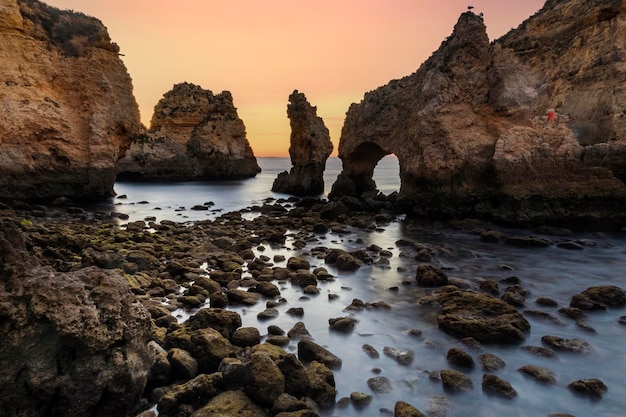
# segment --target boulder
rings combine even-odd
[[[306,371],[310,385],[310,386],[307,396],[312,399],[323,409],[332,407],[335,403],[336,397],[336,392],[334,376],[331,370],[323,364],[319,362],[313,361],[307,366]]]
[[[68,10],[61,11],[38,1],[1,0],[2,13],[0,28],[0,72],[3,76],[1,101],[3,110],[0,115],[0,199],[19,199],[23,200],[52,199],[61,196],[72,198],[106,198],[114,195],[113,187],[116,179],[116,163],[130,144],[131,137],[140,130],[140,118],[138,106],[133,95],[131,79],[119,55],[119,47],[112,42],[105,26],[98,19]]]
[[[264,352],[256,352],[250,356],[250,360],[247,366],[249,378],[245,390],[248,396],[257,403],[270,408],[276,399],[285,392],[285,378],[280,369],[268,354]]]
[[[289,103],[287,107],[287,114],[290,120],[291,130],[289,151],[292,165],[290,172],[281,172],[273,183],[272,191],[303,196],[323,194],[324,190],[323,174],[325,169],[326,161],[333,149],[333,145],[330,139],[329,132],[321,118],[316,115],[316,107],[310,105],[304,94],[295,90],[289,97]]]
[[[482,17],[469,11],[461,15],[452,33],[416,71],[365,94],[361,102],[349,107],[342,130],[338,152],[343,168],[332,188],[329,199],[348,203],[357,197],[364,201],[377,188],[372,175],[377,163],[386,155],[395,154],[399,161],[401,183],[397,204],[410,215],[440,218],[478,218],[526,225],[553,223],[578,227],[599,222],[617,225],[626,225],[626,216],[621,208],[626,200],[624,180],[626,124],[622,112],[626,91],[613,88],[624,79],[626,56],[613,53],[611,39],[623,39],[626,29],[617,23],[623,19],[624,11],[619,2],[565,0],[547,3],[540,11],[499,39],[490,42]]]
[[[468,391],[473,389],[473,383],[471,379],[463,373],[453,370],[443,370],[440,372],[441,380],[444,389],[450,392],[454,393]]]
[[[570,302],[570,307],[588,311],[597,310],[605,310],[611,307],[622,307],[626,305],[626,294],[621,288],[614,286],[595,286],[587,289],[579,294],[573,296]]]
[[[554,372],[550,369],[534,365],[524,365],[518,369],[518,371],[540,383],[545,384],[556,384],[556,378]]]
[[[186,404],[197,408],[202,406],[210,399],[220,394],[223,390],[223,381],[222,374],[217,373],[211,374],[202,374],[180,385],[176,385],[167,392],[159,401],[157,407],[160,416],[165,417],[176,417],[179,405]]]
[[[226,391],[214,397],[203,407],[192,414],[191,417],[212,417],[216,416],[225,417],[269,417],[269,413],[263,408],[256,404],[241,391]]]
[[[423,413],[421,413],[418,409],[407,403],[403,401],[397,401],[394,407],[394,417],[425,417]]]
[[[608,389],[604,382],[599,379],[595,378],[590,379],[576,380],[569,384],[568,388],[572,391],[579,394],[588,396],[592,398],[601,398],[603,394],[607,392]]]
[[[482,388],[485,393],[496,396],[508,399],[511,399],[517,396],[517,392],[511,385],[509,382],[495,375],[491,374],[484,374],[482,381]]]
[[[244,123],[238,116],[231,93],[227,91],[217,94],[193,84],[184,82],[173,86],[172,90],[167,92],[155,107],[149,130],[143,131],[132,139],[132,143],[125,157],[120,160],[118,166],[118,178],[123,179],[161,179],[170,180],[211,179],[216,180],[254,177],[260,170],[255,157],[247,139]]]
[[[119,270],[104,270],[94,267],[83,268],[69,273],[58,272],[42,266],[26,252],[23,237],[15,225],[8,221],[1,221],[0,228],[0,320],[3,324],[0,330],[0,365],[4,371],[0,374],[0,409],[6,415],[90,415],[95,408],[102,417],[127,415],[134,410],[146,384],[154,357],[147,346],[151,335],[150,314],[137,301]]]
[[[442,310],[437,319],[439,328],[451,334],[461,338],[472,337],[482,343],[517,343],[523,341],[526,335],[530,330],[530,323],[512,306],[503,301],[488,295],[466,291],[462,291],[449,287],[445,287],[437,296],[437,300],[442,306]]]
[[[332,369],[340,368],[342,364],[342,360],[337,356],[320,345],[307,338],[302,338],[298,343],[298,355],[299,359],[306,363],[306,362],[317,361],[327,366]]]

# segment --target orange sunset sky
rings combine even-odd
[[[197,84],[216,93],[231,90],[239,114],[246,126],[248,137],[256,156],[288,156],[290,130],[286,110],[289,95],[295,88],[304,93],[326,123],[336,150],[345,114],[351,102],[360,102],[366,92],[415,71],[452,31],[459,15],[472,5],[475,13],[483,13],[490,39],[494,39],[514,28],[542,7],[545,0],[235,0],[43,0],[48,4],[64,9],[72,9],[99,18],[107,27],[113,41],[119,44],[124,61],[133,80],[134,90],[144,124],[149,125],[155,103],[176,83],[185,81]]]

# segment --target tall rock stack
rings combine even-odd
[[[333,145],[330,139],[329,132],[324,123],[322,118],[317,116],[315,107],[310,105],[304,94],[296,90],[290,95],[287,110],[287,114],[290,120],[291,131],[289,152],[292,164],[290,172],[281,172],[273,183],[272,191],[303,196],[304,195],[317,195],[324,192],[323,174],[325,169],[326,162],[333,149]]]
[[[21,199],[26,200],[47,199],[63,196],[74,198],[94,198],[112,196],[116,173],[115,164],[140,128],[139,110],[132,91],[131,79],[119,55],[118,45],[112,43],[105,27],[99,20],[71,11],[61,11],[34,0],[0,0],[0,124],[0,199]]]
[[[135,137],[129,150],[118,166],[118,175],[120,179],[159,179],[163,180],[212,179],[216,180],[254,177],[260,170],[252,149],[247,139],[244,122],[238,117],[231,93],[227,91],[217,94],[187,82],[174,85],[173,89],[167,92],[155,107],[150,129]]]

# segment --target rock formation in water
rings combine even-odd
[[[601,218],[624,225],[623,205],[626,200],[626,187],[617,177],[624,179],[626,128],[626,89],[622,83],[626,74],[626,5],[621,1],[586,1],[562,0],[547,2],[543,9],[507,35],[490,44],[482,18],[468,11],[461,16],[452,34],[415,73],[367,93],[360,104],[353,104],[348,111],[339,146],[339,156],[343,162],[343,171],[334,186],[330,198],[357,197],[377,194],[372,175],[377,162],[385,155],[394,153],[399,159],[401,184],[399,200],[410,213],[429,216],[462,217],[470,216],[517,223],[562,222],[566,219],[578,225]]]
[[[0,199],[45,199],[59,196],[76,197],[103,197],[112,195],[116,175],[115,164],[140,127],[139,110],[132,92],[131,79],[118,53],[119,49],[110,39],[106,29],[99,20],[72,11],[61,11],[34,0],[0,0],[0,155]]]
[[[272,191],[297,195],[316,195],[324,192],[323,174],[325,169],[326,162],[333,149],[328,130],[324,124],[323,119],[316,114],[316,107],[310,105],[304,94],[296,90],[290,95],[287,110],[287,114],[290,120],[291,131],[289,152],[291,157],[292,167],[290,172],[281,172],[273,183]]]
[[[0,223],[0,367],[0,414],[8,416],[88,416],[113,417],[130,415],[135,408],[144,389],[153,360],[147,346],[151,333],[150,314],[137,301],[120,270],[106,270],[95,267],[84,268],[65,273],[40,264],[27,250],[35,242],[27,242],[15,223],[5,220]],[[42,248],[35,247],[31,250],[42,252]],[[66,236],[58,236],[61,243]],[[49,247],[45,250],[65,249]]]
[[[254,177],[260,170],[255,157],[247,139],[244,123],[238,116],[230,92],[226,91],[216,95],[210,91],[189,83],[175,84],[171,91],[167,92],[155,107],[150,129],[135,137],[131,146],[126,155],[118,164],[118,179],[162,179],[169,180],[192,179],[232,179]]]

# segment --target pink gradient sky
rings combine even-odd
[[[185,81],[197,84],[216,93],[231,90],[239,114],[246,126],[249,140],[257,156],[288,156],[290,130],[286,110],[289,95],[295,88],[304,93],[326,123],[336,150],[345,113],[352,102],[359,102],[366,92],[415,71],[452,31],[459,16],[471,3],[476,13],[483,13],[489,36],[492,40],[506,33],[542,7],[545,0],[299,0],[218,0],[43,0],[48,4],[64,9],[72,9],[99,18],[107,27],[114,42],[120,45],[124,61],[133,80],[134,89],[144,124],[149,125],[155,103],[176,83]]]

